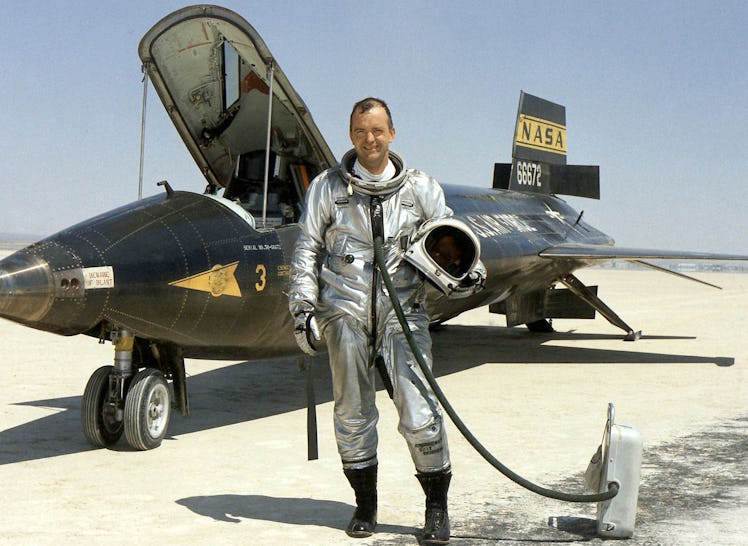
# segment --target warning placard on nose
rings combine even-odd
[[[113,288],[115,283],[113,268],[110,266],[102,266],[100,267],[91,267],[82,269],[85,289],[92,289]]]

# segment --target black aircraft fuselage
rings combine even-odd
[[[298,231],[296,223],[269,229],[255,229],[225,199],[178,190],[137,201],[74,226],[19,251],[0,262],[0,315],[25,325],[63,335],[87,334],[98,337],[114,328],[123,328],[143,339],[181,346],[185,357],[247,360],[298,354],[285,290],[290,274],[290,261]],[[536,196],[503,190],[444,185],[446,200],[457,216],[472,226],[482,243],[482,259],[488,270],[486,288],[479,294],[465,300],[451,300],[429,289],[429,310],[433,321],[444,321],[468,309],[492,303],[529,291],[542,290],[583,264],[578,260],[559,261],[540,258],[538,253],[562,241],[611,245],[611,238],[577,220],[579,214],[560,199],[552,196]]]

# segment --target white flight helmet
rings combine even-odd
[[[404,258],[421,272],[441,291],[446,295],[450,295],[476,266],[480,258],[480,242],[471,229],[463,221],[453,218],[443,218],[425,221],[416,233],[412,242],[405,252]]]

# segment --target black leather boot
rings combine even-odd
[[[422,544],[448,544],[450,536],[450,527],[447,506],[447,493],[451,477],[450,471],[435,473],[420,473],[416,475],[426,495],[426,502],[425,521],[422,540]]]
[[[377,505],[377,464],[361,469],[344,469],[344,473],[352,487],[355,493],[357,507],[346,530],[346,534],[355,538],[363,538],[371,536],[376,525]]]

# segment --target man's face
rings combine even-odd
[[[353,114],[351,122],[350,137],[359,161],[364,168],[373,174],[380,174],[387,165],[389,146],[395,136],[395,129],[389,127],[387,112],[380,105],[362,113],[357,111]]]

